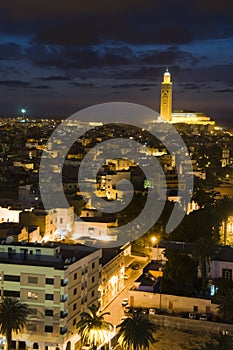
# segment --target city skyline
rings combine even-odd
[[[221,125],[232,126],[231,116],[232,110],[232,58],[233,54],[232,43],[232,25],[231,16],[233,9],[231,2],[206,1],[186,4],[182,1],[165,3],[148,0],[144,2],[129,0],[123,3],[114,1],[110,4],[104,0],[97,4],[88,1],[80,4],[70,0],[69,6],[59,0],[55,6],[44,1],[31,5],[30,1],[1,3],[1,72],[0,77],[2,115],[10,115],[19,114],[21,109],[25,107],[27,115],[46,115],[67,117],[81,109],[98,103],[119,101],[143,104],[159,112],[160,84],[164,71],[167,65],[175,83],[173,109],[184,109],[205,113]]]

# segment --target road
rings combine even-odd
[[[135,262],[138,262],[141,266],[139,270],[135,270],[129,269],[126,273],[130,272],[130,276],[128,280],[124,280],[125,282],[125,287],[111,302],[103,311],[106,312],[110,312],[110,315],[105,317],[105,320],[112,323],[115,327],[117,325],[121,322],[121,318],[125,315],[124,312],[124,307],[122,307],[121,303],[123,298],[128,298],[129,294],[129,289],[134,285],[134,281],[142,274],[142,270],[144,266],[149,262],[142,262],[139,258],[135,258]]]

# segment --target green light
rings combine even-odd
[[[23,114],[27,112],[26,111],[23,107],[21,110],[21,114],[22,112]]]

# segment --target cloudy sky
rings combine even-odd
[[[159,112],[160,85],[165,67],[169,67],[173,83],[173,109],[186,109],[204,112],[221,124],[233,125],[233,0],[197,0],[193,1],[181,0],[176,1],[154,0],[74,0],[62,1],[0,0],[0,86],[1,114],[17,114],[23,106],[27,109],[29,115],[54,115],[66,117],[85,107],[104,102],[125,101],[145,105]]]

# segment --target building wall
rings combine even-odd
[[[113,298],[115,296],[124,288],[124,270],[125,272],[124,263],[124,251],[122,251],[114,258],[105,265],[103,266],[102,273],[102,282],[100,286],[99,285],[99,290],[101,294],[101,308],[103,309]]]
[[[0,223],[3,222],[12,222],[19,223],[19,215],[22,210],[13,210],[9,208],[4,208],[0,207]]]
[[[216,314],[218,309],[216,304],[211,304],[211,300],[195,298],[176,296],[172,295],[160,294],[156,294],[148,292],[135,291],[129,290],[129,301],[131,306],[139,307],[152,308],[159,308],[170,311],[179,312],[185,311],[186,312],[192,312],[194,311],[202,313],[210,312]]]
[[[36,265],[32,266],[23,262],[20,264],[18,258],[18,263],[0,262],[0,284],[1,296],[6,295],[20,297],[21,301],[27,303],[30,308],[34,310],[33,314],[29,316],[28,323],[29,330],[25,330],[22,334],[13,334],[13,339],[19,341],[26,341],[27,349],[32,349],[33,343],[38,342],[39,349],[43,349],[54,350],[58,347],[62,350],[66,349],[67,342],[71,342],[71,350],[73,350],[78,347],[79,339],[77,332],[76,325],[80,318],[80,313],[85,310],[94,303],[97,304],[99,300],[98,286],[101,280],[101,261],[102,249],[97,250],[80,259],[74,256],[66,260],[64,268],[56,268],[56,260],[61,262],[60,247],[46,247],[34,245],[27,245],[23,244],[18,246],[0,245],[0,250],[1,258],[7,256],[9,247],[15,249],[15,254],[20,253],[20,249],[24,249],[28,250],[28,259],[33,257],[38,261]],[[54,260],[54,266],[48,267],[46,261],[50,262]],[[40,255],[35,254],[40,249]]]

